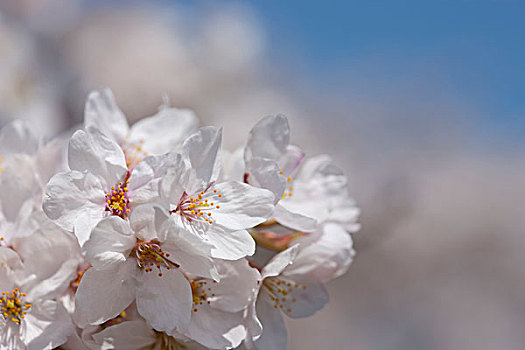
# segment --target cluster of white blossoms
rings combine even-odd
[[[300,148],[289,144],[288,120],[282,115],[265,117],[252,128],[245,146],[232,153],[221,151],[221,130],[213,127],[198,128],[198,120],[191,111],[163,106],[156,115],[141,120],[130,127],[109,90],[90,93],[86,106],[83,127],[70,137],[44,142],[26,125],[17,120],[0,130],[0,349],[232,349],[286,349],[287,337],[283,314],[293,318],[310,316],[325,305],[328,299],[324,284],[346,272],[354,256],[350,233],[357,231],[359,210],[347,192],[347,179],[327,156],[307,157]]]

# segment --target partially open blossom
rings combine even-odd
[[[274,193],[277,202],[273,216],[279,223],[291,228],[306,232],[314,231],[317,223],[315,219],[299,212],[291,211],[279,203],[293,196],[293,184],[295,176],[306,155],[297,147],[290,144],[290,132],[287,119],[282,115],[264,117],[254,126],[250,133],[244,154],[246,165],[244,179],[248,183],[268,189]]]
[[[347,190],[347,179],[340,169],[336,167],[328,156],[320,156],[309,158],[297,147],[289,144],[289,125],[286,117],[282,115],[265,117],[254,126],[250,133],[244,153],[245,169],[244,180],[248,183],[271,190],[278,200],[272,217],[279,223],[292,229],[304,232],[310,232],[316,230],[316,225],[331,220],[343,222],[349,231],[354,232],[360,228],[356,223],[359,212],[353,199],[349,197]]]
[[[361,226],[356,222],[360,211],[355,202],[349,195],[347,189],[347,178],[339,168],[334,165],[330,157],[322,155],[306,159],[297,172],[293,181],[293,185],[289,186],[286,194],[279,203],[281,207],[291,212],[300,213],[303,215],[316,219],[317,223],[332,222],[337,222],[341,224],[350,232],[357,232]]]

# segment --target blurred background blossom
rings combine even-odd
[[[350,176],[352,194],[361,205],[363,230],[354,236],[358,255],[348,274],[329,285],[331,303],[314,317],[289,322],[290,349],[523,349],[525,335],[521,330],[525,321],[525,201],[525,164],[523,136],[525,131],[525,51],[521,45],[525,24],[520,18],[525,7],[516,1],[464,1],[425,5],[415,2],[384,4],[276,2],[138,2],[114,1],[0,0],[0,125],[18,117],[28,120],[49,137],[76,126],[82,119],[83,105],[88,91],[109,86],[131,122],[154,113],[165,100],[174,106],[193,108],[204,124],[225,126],[224,146],[232,150],[242,145],[250,128],[261,116],[282,112],[290,117],[293,141],[309,152],[330,153]]]

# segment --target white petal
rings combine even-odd
[[[262,334],[262,325],[260,321],[257,317],[256,308],[257,297],[260,289],[255,290],[250,303],[248,307],[245,311],[244,319],[243,324],[247,332],[247,336],[243,344],[246,349],[255,349],[254,341],[259,338]]]
[[[221,153],[222,155],[222,171],[218,182],[222,182],[230,180],[235,181],[239,181],[243,182],[245,172],[244,152],[244,148],[240,147],[233,152],[229,152],[223,149]]]
[[[95,225],[105,216],[105,212],[97,211],[93,210],[93,211],[84,210],[86,211],[82,211],[78,214],[74,223],[74,233],[77,238],[81,247],[89,238],[92,230]]]
[[[42,281],[33,288],[28,296],[33,299],[42,298],[48,298],[60,295],[65,292],[71,282],[74,278],[76,274],[78,266],[78,260],[74,259],[70,259],[65,261],[55,273]]]
[[[179,203],[182,196],[186,189],[185,187],[189,182],[190,172],[188,171],[185,163],[178,162],[175,166],[168,169],[165,176],[161,179],[159,187],[160,197],[159,203],[169,210],[175,209]]]
[[[356,223],[359,215],[359,209],[356,205],[354,200],[349,197],[347,191],[347,178],[339,168],[334,165],[329,157],[325,156],[319,156],[306,160],[294,182],[294,187],[293,196],[283,199],[280,203],[281,206],[292,212],[317,219],[319,223],[330,221],[336,221],[355,231],[360,226]]]
[[[12,249],[6,247],[0,246],[0,267],[1,269],[5,269],[14,270],[19,269],[23,266],[22,265],[19,255]]]
[[[302,179],[307,180],[317,176],[320,169],[324,168],[330,164],[332,164],[332,159],[327,155],[318,155],[318,156],[307,158],[303,163],[300,171],[297,176],[297,179]]]
[[[303,232],[310,232],[317,227],[313,225],[313,222],[320,223],[327,221],[330,211],[330,206],[327,199],[323,193],[311,193],[303,188],[300,183],[294,183],[293,197],[284,197],[279,203],[274,218],[282,224]],[[309,231],[304,231],[303,228],[309,228]]]
[[[2,286],[2,290],[11,290],[14,288],[15,278],[15,270],[19,270],[22,268],[22,264],[20,258],[15,251],[9,248],[4,247],[0,247],[0,285]]]
[[[42,298],[53,298],[63,294],[69,286],[70,282],[76,277],[77,269],[78,265],[83,261],[80,252],[80,248],[74,236],[60,229],[48,219],[41,215],[47,222],[42,222],[38,229],[30,235],[15,239],[12,244],[14,248],[19,254],[24,263],[25,270],[31,272],[31,281],[25,283],[23,287],[31,300]]]
[[[106,88],[100,91],[94,91],[89,94],[85,107],[84,118],[84,126],[86,130],[98,129],[108,137],[120,144],[125,138],[128,132],[129,127],[126,118],[117,105],[111,90]]]
[[[73,231],[76,222],[81,222],[86,229],[79,230],[79,234],[86,239],[92,229],[104,215],[105,207],[105,190],[103,180],[88,173],[83,174],[77,171],[60,173],[51,178],[46,188],[46,193],[43,203],[43,209],[47,216],[66,230]],[[82,221],[78,221],[81,214],[83,216]]]
[[[295,318],[301,318],[310,316],[323,307],[328,301],[328,294],[322,283],[302,283],[299,288],[293,288],[286,297],[286,301],[280,303],[284,306],[280,309],[290,317]]]
[[[99,177],[103,178],[110,187],[122,181],[127,172],[127,168],[124,154],[120,146],[114,141],[103,135],[100,131],[93,129],[88,133],[80,129],[74,133],[70,140],[68,152],[68,162],[71,170],[76,170],[82,172],[86,171]]]
[[[76,328],[72,333],[67,340],[60,348],[60,349],[65,350],[90,350],[90,347],[88,347],[88,344],[81,339],[80,330],[79,328]],[[97,326],[92,326],[95,327]]]
[[[180,265],[183,271],[192,275],[217,280],[219,279],[215,265],[211,257],[213,248],[212,244],[195,235],[194,233],[178,228],[173,225],[162,246],[163,250],[170,253],[172,260]]]
[[[23,327],[25,328],[22,334],[22,341],[26,344],[28,350],[52,349],[57,347],[66,342],[68,336],[73,332],[73,328],[69,316],[63,307],[55,301],[47,300],[42,300],[34,304],[25,318]]]
[[[303,232],[310,232],[314,231],[317,227],[317,220],[313,218],[306,216],[300,214],[295,212],[292,212],[285,208],[280,202],[276,206],[273,214],[273,218],[282,225],[292,229],[297,230]]]
[[[253,128],[250,133],[245,151],[245,159],[247,163],[253,158],[257,157],[271,159],[277,161],[286,151],[287,146],[289,145],[290,131],[288,121],[286,117],[282,115],[277,115],[275,116],[268,116],[260,120]]]
[[[128,321],[108,327],[92,336],[95,341],[98,345],[105,345],[101,348],[108,349],[140,350],[153,345],[156,340],[156,334],[147,323],[142,320],[136,320],[132,321]]]
[[[197,312],[193,312],[191,322],[185,335],[209,348],[221,349],[237,347],[246,336],[246,332],[241,325],[243,317],[241,312],[234,313],[226,312],[220,310],[214,309],[208,305],[201,305]]]
[[[231,261],[215,260],[220,279],[219,283],[214,283],[210,286],[213,292],[209,292],[216,295],[208,299],[210,302],[210,307],[230,312],[236,312],[246,309],[260,280],[262,280],[260,273],[254,268],[250,267],[246,259],[242,259],[235,261]]]
[[[255,342],[257,349],[272,350],[285,350],[287,343],[287,333],[285,324],[280,310],[275,308],[265,300],[261,298],[257,301],[256,308],[257,316],[262,324],[263,330],[262,334]]]
[[[169,215],[161,206],[145,204],[147,205],[142,205],[135,208],[130,216],[130,227],[138,238],[145,241],[157,240],[161,242],[164,242],[170,228],[171,222]]]
[[[149,156],[145,158],[134,168],[130,177],[128,187],[129,191],[128,194],[131,199],[130,203],[132,207],[143,204],[150,203],[159,202],[160,198],[159,188],[160,182],[166,175],[169,170],[181,166],[182,160],[180,154],[170,153],[160,156]]]
[[[305,158],[305,153],[301,149],[296,146],[288,145],[284,154],[279,158],[278,163],[280,168],[285,176],[294,176],[303,162]]]
[[[67,140],[69,139],[64,136],[59,136],[49,142],[38,150],[35,161],[38,174],[42,184],[46,184],[55,173],[68,171],[67,158]]]
[[[353,249],[352,238],[340,225],[333,223],[328,223],[323,226],[321,234],[313,241],[306,237],[293,241],[300,243],[298,253],[293,264],[289,266],[283,271],[283,275],[298,281],[312,281],[325,283],[342,275],[346,272],[353,259],[355,253]]]
[[[297,179],[306,182],[312,183],[323,191],[327,196],[339,196],[347,194],[347,190],[348,180],[342,170],[333,163],[330,157],[326,156],[318,156],[310,159],[306,160]]]
[[[142,119],[133,125],[130,132],[129,142],[139,142],[143,140],[142,148],[149,154],[163,154],[174,150],[181,145],[184,140],[197,129],[198,121],[192,110],[171,108],[165,108],[160,110],[157,114],[151,117]]]
[[[335,207],[331,210],[327,219],[329,221],[334,221],[339,223],[344,226],[346,230],[352,233],[359,231],[361,226],[357,221],[361,212],[360,208],[356,204],[354,200],[348,197],[342,198],[336,203],[335,202]]]
[[[92,324],[100,324],[120,314],[134,299],[136,289],[133,277],[138,268],[135,259],[129,259],[124,263],[118,264],[115,268],[107,270],[97,270],[93,268],[88,269],[84,274],[82,278],[76,294],[75,318],[79,325]]]
[[[7,162],[7,164],[3,164],[3,169],[0,173],[0,202],[5,218],[9,221],[15,221],[21,209],[26,201],[30,200],[35,196],[41,194],[42,190],[35,173],[34,160],[26,155],[17,155],[10,158]]]
[[[209,241],[213,246],[211,254],[215,258],[230,260],[237,260],[254,254],[255,250],[255,241],[246,230],[228,231],[221,230],[220,227],[215,227],[207,231],[207,237]]]
[[[286,185],[286,180],[285,176],[281,175],[278,164],[274,160],[259,158],[254,158],[247,164],[246,171],[248,175],[247,180],[249,184],[269,190],[274,194],[274,203],[277,203],[282,198]]]
[[[0,131],[0,148],[1,156],[4,156],[16,154],[24,154],[31,155],[35,154],[38,149],[39,143],[39,139],[34,131],[24,122],[20,120],[16,120],[4,126]]]
[[[88,326],[83,326],[83,328],[77,328],[77,331],[80,332],[80,340],[85,348],[89,350],[102,350],[95,342],[93,338],[93,335],[100,331],[101,327],[97,325],[86,325]],[[77,350],[75,347],[67,349],[68,350]]]
[[[198,191],[216,180],[219,176],[221,163],[220,154],[220,149],[222,138],[222,129],[217,130],[215,127],[203,127],[196,133],[191,136],[184,142],[182,152],[183,156],[190,166],[195,179],[193,180],[192,188],[185,189],[190,192]]]
[[[112,268],[116,264],[125,262],[136,242],[135,236],[131,230],[128,222],[117,216],[110,216],[101,220],[93,230],[89,239],[83,246],[83,251],[86,261],[94,267],[99,270]]]
[[[263,278],[275,276],[279,275],[288,265],[292,264],[297,254],[298,250],[298,245],[295,245],[275,255],[266,265],[263,269],[261,274]]]
[[[227,230],[240,230],[253,227],[265,221],[272,215],[273,209],[274,196],[270,191],[258,188],[243,183],[232,181],[218,184],[214,187],[223,195],[216,201],[220,208],[212,210],[212,216],[216,226],[220,226]]]
[[[155,330],[170,333],[174,331],[183,332],[187,329],[191,318],[192,296],[191,289],[189,283],[178,269],[163,270],[163,276],[159,277],[156,271],[148,272],[141,272],[138,277],[137,298],[136,300],[138,311],[148,322]]]

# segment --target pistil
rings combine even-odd
[[[161,277],[163,276],[161,268],[163,267],[167,270],[170,270],[172,268],[178,268],[181,266],[169,259],[171,253],[164,252],[161,247],[160,243],[156,241],[143,241],[137,240],[137,243],[134,249],[135,255],[137,262],[139,268],[145,272],[149,272],[153,271],[153,268],[156,267],[158,271],[158,276]]]
[[[218,204],[223,198],[223,194],[216,189],[210,189],[211,186],[206,189],[190,196],[186,193],[183,194],[176,209],[170,212],[172,214],[177,212],[188,222],[192,224],[213,224],[214,220],[212,215],[213,211],[220,208],[220,204]]]
[[[129,179],[127,179],[123,182],[119,182],[118,185],[111,187],[111,190],[106,193],[106,211],[109,211],[113,215],[126,219],[130,211],[127,185],[129,184]],[[129,177],[129,172],[128,175],[126,178]]]

